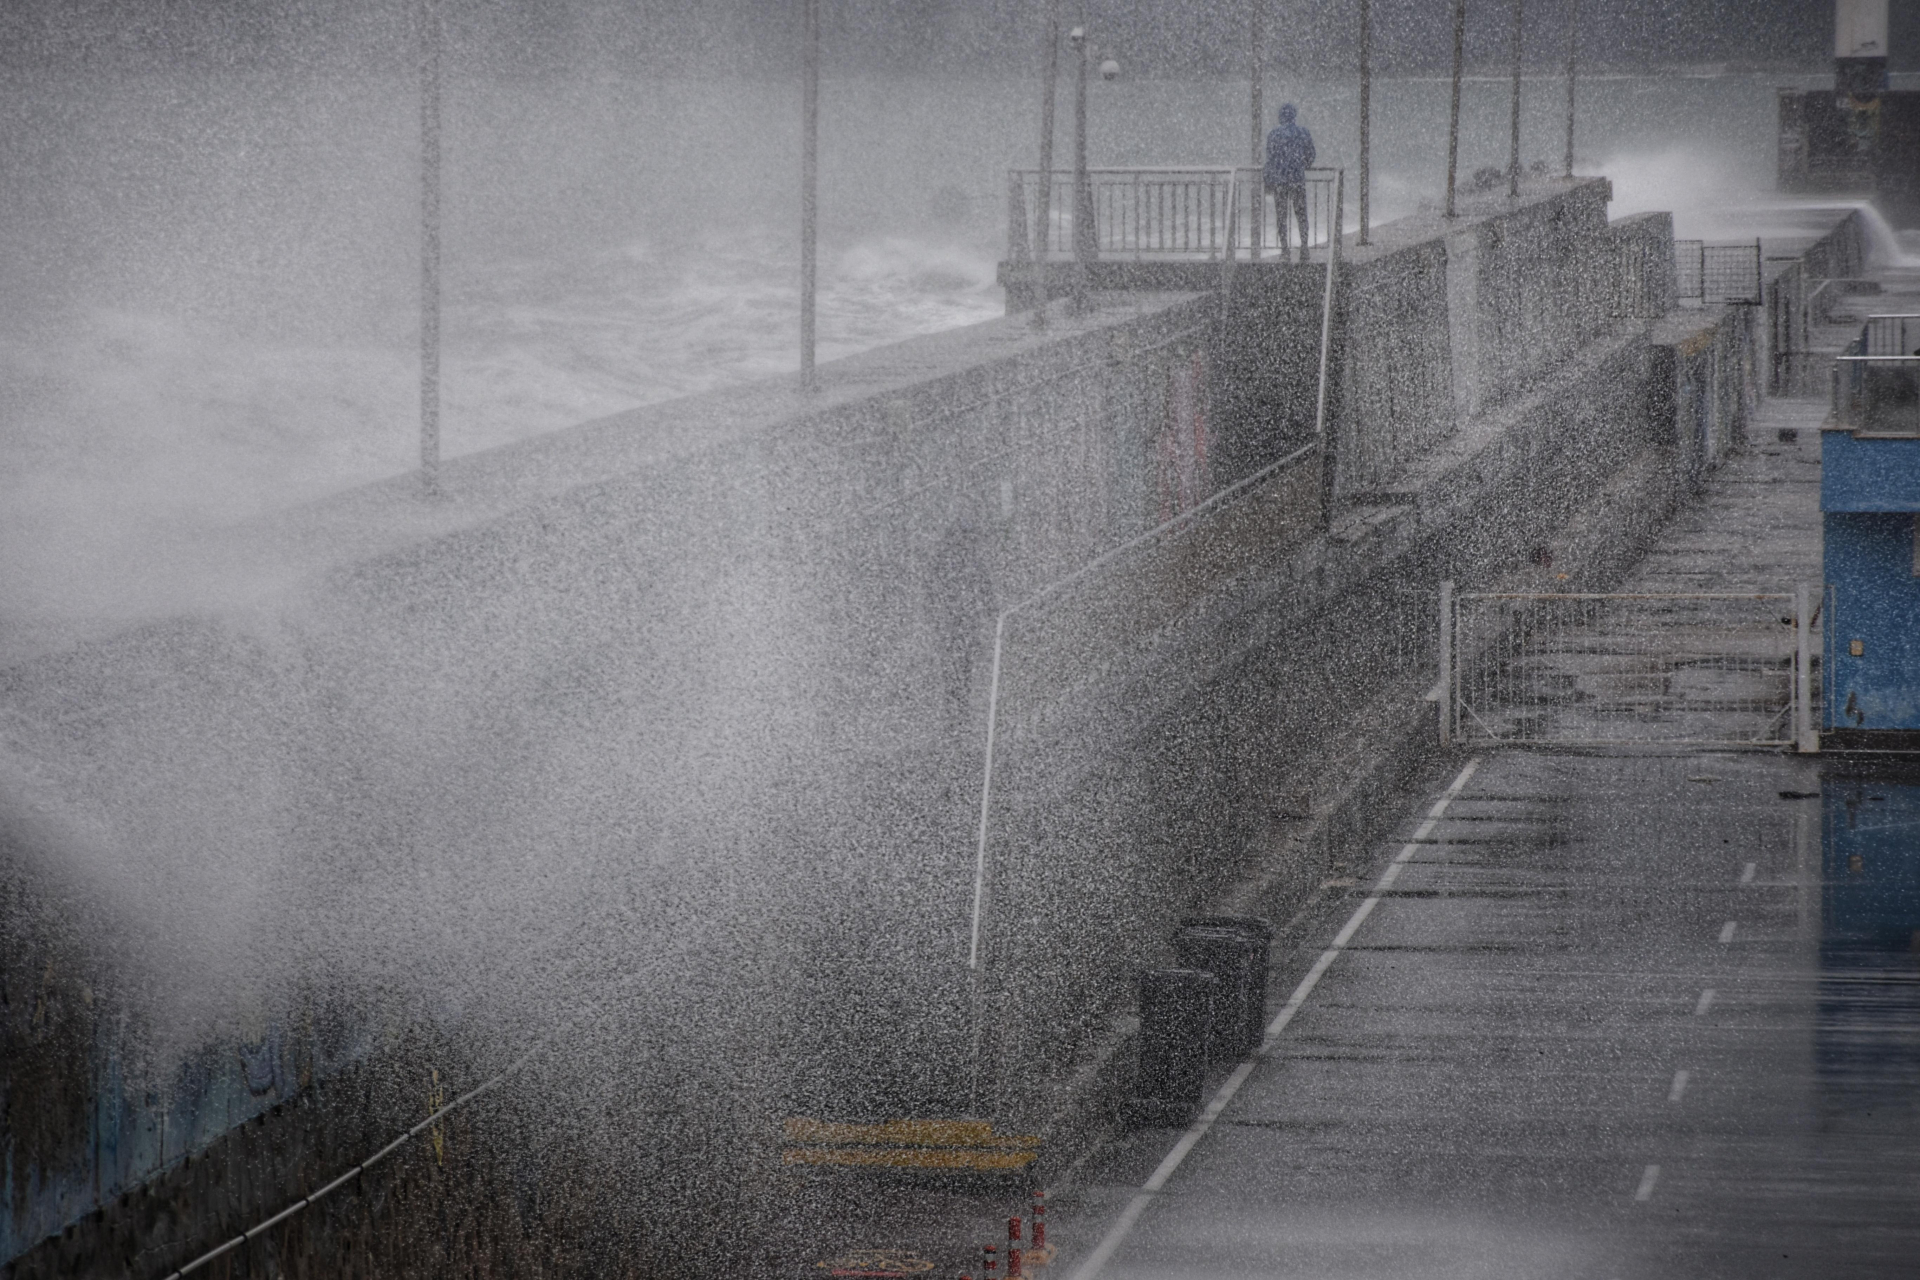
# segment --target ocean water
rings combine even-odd
[[[16,77],[4,90],[10,126],[0,141],[0,283],[10,299],[0,336],[0,637],[41,618],[118,608],[178,534],[235,521],[413,467],[417,426],[418,102],[400,79],[203,74],[94,79]],[[457,456],[650,402],[797,369],[798,86],[790,83],[576,79],[493,81],[454,75],[446,99],[444,450]],[[1005,239],[1004,170],[1037,158],[1038,82],[828,78],[822,93],[820,358],[1000,315],[994,269]],[[1717,211],[1770,197],[1774,76],[1610,76],[1582,81],[1578,169],[1613,177],[1616,213],[1673,208],[1684,236],[1729,233]],[[1236,163],[1248,145],[1245,82],[1122,81],[1091,87],[1090,152],[1093,164]],[[1444,163],[1446,83],[1429,78],[1381,80],[1375,92],[1374,220],[1381,222],[1438,199]],[[1266,84],[1266,102],[1297,101],[1327,164],[1354,163],[1356,86],[1278,77]],[[1465,89],[1462,172],[1506,161],[1507,82],[1479,75]],[[1525,157],[1559,165],[1565,82],[1542,76],[1524,86]],[[1063,79],[1057,160],[1069,156],[1070,98]]]

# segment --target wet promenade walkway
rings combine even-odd
[[[1226,1080],[1206,1131],[1142,1130],[1081,1174],[1055,1219],[1063,1273],[1074,1280],[1207,1277],[1870,1277],[1920,1274],[1920,932],[1920,885],[1905,861],[1846,842],[1874,821],[1893,831],[1920,807],[1900,777],[1848,771],[1832,759],[1776,753],[1646,747],[1613,753],[1500,748],[1458,757],[1367,876],[1296,922],[1272,974],[1277,1028],[1262,1057]],[[1785,590],[1819,578],[1818,453],[1822,400],[1770,400],[1704,498],[1677,516],[1625,591]]]

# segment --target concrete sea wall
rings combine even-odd
[[[1313,891],[1390,812],[1383,799],[1421,767],[1436,580],[1602,583],[1740,433],[1763,367],[1750,310],[1664,313],[1658,249],[1670,225],[1606,222],[1606,184],[1584,181],[1383,229],[1337,273],[1326,435],[1314,436],[1323,266],[1211,269],[1203,290],[1105,292],[1091,315],[1010,318],[833,363],[815,397],[770,384],[645,409],[448,465],[434,501],[408,478],[344,495],[217,550],[240,574],[293,582],[239,609],[156,623],[4,672],[9,749],[47,802],[85,808],[94,841],[215,890],[242,865],[278,958],[233,986],[245,1011],[208,1018],[200,1051],[245,1087],[251,1046],[301,1043],[303,1009],[340,1010],[358,1050],[289,1060],[242,1113],[173,1081],[179,1067],[142,1030],[153,1003],[129,976],[156,953],[99,946],[100,918],[71,904],[121,889],[63,854],[73,822],[13,832],[4,955],[9,1043],[43,1047],[0,1068],[8,1115],[39,1107],[39,1128],[8,1127],[6,1257],[71,1227],[21,1262],[23,1276],[88,1257],[175,1263],[241,1227],[285,1190],[331,1177],[342,1154],[324,1110],[284,1105],[336,1079],[390,1081],[371,1115],[411,1124],[427,1105],[405,1027],[429,1025],[448,1080],[471,1081],[561,1024],[567,1047],[491,1134],[548,1126],[568,1168],[593,1171],[654,1151],[651,1176],[596,1226],[714,1270],[733,1265],[692,1245],[713,1205],[753,1202],[779,1116],[983,1115],[1069,1152],[1103,1124],[1125,1075],[1130,986],[1183,912],[1224,904],[1281,913]],[[989,698],[997,734],[981,881],[981,964],[969,968]],[[194,1140],[121,1149],[102,1136],[190,1114]],[[69,1074],[60,1096],[33,1103],[51,1053],[139,1065]],[[91,993],[101,1013],[35,1021],[33,987]],[[219,1143],[250,1152],[221,1191],[181,1172]],[[566,1100],[603,1095],[612,1077],[621,1102],[588,1120]],[[333,1245],[287,1235],[259,1246],[309,1258]],[[355,1258],[377,1259],[404,1234],[357,1237]],[[140,1210],[138,1189],[166,1186],[171,1217]],[[508,1196],[476,1172],[462,1196]]]

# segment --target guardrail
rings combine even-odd
[[[1084,199],[1076,201],[1072,170],[1015,169],[1009,172],[1009,260],[1065,260],[1076,256],[1076,240],[1085,240],[1086,257],[1143,260],[1219,260],[1245,254],[1254,260],[1284,244],[1297,252],[1297,222],[1283,234],[1257,168],[1207,167],[1145,167],[1088,169]],[[1324,247],[1337,217],[1334,169],[1309,169],[1306,182],[1307,248]]]
[[[1877,433],[1920,436],[1920,314],[1891,314],[1870,316],[1845,353],[1835,359],[1832,402],[1836,420],[1846,427]]]
[[[1814,595],[1805,583],[1791,593],[1593,593],[1455,592],[1451,581],[1442,581],[1439,599],[1439,729],[1443,744],[1682,744],[1818,750],[1812,692]]]
[[[1677,299],[1683,303],[1692,302],[1702,305],[1759,305],[1762,301],[1762,243],[1757,239],[1751,243],[1710,244],[1697,240],[1674,240],[1674,255]]]

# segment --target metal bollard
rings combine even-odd
[[[1042,1251],[1046,1248],[1045,1191],[1037,1190],[1032,1193],[1031,1212],[1032,1221],[1031,1240],[1033,1251],[1037,1253]]]
[[[991,1244],[983,1246],[982,1273],[982,1280],[996,1280],[998,1269],[997,1247]]]
[[[1023,1255],[1021,1247],[1023,1240],[1022,1218],[1015,1216],[1008,1219],[1007,1274],[1008,1280],[1018,1280],[1022,1277]]]

